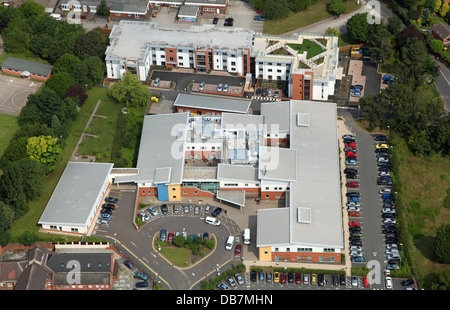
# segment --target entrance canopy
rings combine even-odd
[[[216,195],[217,199],[221,200],[244,207],[245,205],[245,191],[243,190],[219,190]]]

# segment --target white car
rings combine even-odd
[[[396,213],[395,209],[391,208],[383,208],[382,211],[382,213]]]
[[[384,218],[384,223],[394,223],[395,225],[396,221],[395,219],[387,218],[385,220]]]
[[[348,209],[348,211],[355,211],[359,212],[360,210],[360,208],[355,206],[349,206]]]
[[[350,249],[350,251],[357,251],[361,252],[362,251],[362,247],[360,246],[351,246]]]
[[[352,202],[348,202],[345,204],[349,207],[352,206],[356,207],[360,207],[361,206],[359,202],[358,202],[350,201]]]
[[[380,189],[379,193],[382,194],[390,194],[391,192],[391,188],[382,188],[384,189]]]
[[[399,253],[398,249],[397,248],[393,248],[391,249],[387,249],[385,252],[385,254],[389,255],[390,254]]]
[[[203,91],[205,86],[205,82],[201,82],[199,86],[199,91]]]
[[[143,212],[139,213],[138,215],[143,221],[147,221],[150,220],[150,216],[147,214]]]
[[[352,276],[351,278],[351,282],[352,286],[356,286],[355,287],[358,285],[358,280],[356,276]]]
[[[387,244],[386,247],[388,249],[398,249],[398,248],[397,244],[393,243],[391,244]]]
[[[351,250],[350,252],[350,256],[362,256],[362,252],[361,251]]]
[[[380,176],[390,176],[390,172],[385,171],[381,171],[380,174]]]
[[[398,253],[394,253],[392,254],[388,254],[387,257],[388,260],[400,258],[400,254]]]
[[[392,278],[390,277],[386,277],[385,280],[385,285],[387,289],[392,289]]]
[[[380,157],[378,158],[378,162],[389,162],[389,159],[388,158]]]

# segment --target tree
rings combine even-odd
[[[449,4],[448,2],[444,2],[441,7],[439,11],[439,15],[442,17],[444,17],[448,14],[449,10]]]
[[[347,22],[347,27],[351,37],[361,42],[366,42],[369,25],[367,21],[367,13],[360,13],[352,16]]]
[[[105,65],[99,57],[95,56],[91,56],[84,60],[84,62],[88,68],[88,72],[87,77],[92,83],[93,84],[100,84],[103,80],[105,76]]]
[[[146,106],[151,95],[147,87],[142,84],[138,79],[136,75],[126,72],[122,77],[122,79],[114,84],[113,88],[111,93],[113,98],[119,102],[127,105],[136,107],[139,106]]]
[[[433,8],[433,12],[436,13],[438,12],[442,4],[442,1],[440,0],[435,0],[434,3]]]
[[[102,0],[97,10],[96,15],[107,17],[108,17],[110,13],[107,7],[106,1],[104,0]]]
[[[64,95],[65,95],[70,88],[72,86],[76,84],[77,84],[77,82],[69,73],[65,72],[60,72],[62,73],[56,73],[51,75],[49,79],[45,82],[45,86],[51,89],[57,93],[61,99]]]
[[[15,214],[14,211],[9,205],[2,201],[0,201],[0,234],[4,232],[10,228],[15,218]]]
[[[338,16],[345,12],[347,8],[343,0],[332,0],[328,3],[327,8],[327,10],[332,13],[338,15]]]
[[[59,139],[51,136],[40,136],[36,137],[29,137],[27,145],[27,153],[30,158],[36,160],[41,163],[46,167],[48,172],[52,171],[56,164],[58,157],[62,150],[61,148]]]
[[[28,45],[30,41],[30,36],[28,32],[28,28],[26,20],[22,18],[16,18],[10,22],[6,28],[1,33],[3,38],[5,50],[10,53],[23,53],[27,51]]]
[[[378,63],[381,61],[384,62],[390,58],[393,54],[393,50],[389,41],[390,34],[385,25],[375,24],[369,26],[367,38],[366,45],[370,50],[372,59]]]
[[[396,35],[401,31],[402,27],[402,22],[400,18],[396,15],[394,15],[388,19],[388,22],[387,29],[391,34]]]
[[[105,55],[106,45],[105,40],[99,30],[94,29],[80,36],[76,41],[74,47],[74,53],[81,61],[91,56],[96,56],[103,60]]]
[[[334,28],[328,27],[325,31],[325,35],[330,36],[338,36],[336,37],[340,36],[340,34],[339,30],[335,27]]]
[[[433,247],[435,258],[438,262],[446,264],[450,263],[450,224],[445,223],[438,227],[434,241]]]
[[[37,17],[41,15],[45,12],[45,6],[33,0],[26,0],[19,8],[23,13],[25,17]]]
[[[437,53],[443,50],[444,48],[444,43],[440,40],[436,39],[432,39],[429,44],[431,49],[435,52]]]

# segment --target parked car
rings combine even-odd
[[[351,285],[356,287],[358,284],[358,280],[356,276],[352,276],[351,279]]]
[[[164,216],[165,215],[168,213],[168,208],[166,204],[162,204],[164,205],[161,205],[161,212]]]
[[[361,211],[359,207],[351,206],[347,208],[349,212],[353,211],[360,212]]]
[[[303,283],[307,285],[309,284],[309,274],[303,274]]]
[[[219,83],[217,87],[217,92],[222,92],[223,88],[223,84],[221,83]]]
[[[244,283],[244,281],[241,275],[242,274],[237,273],[236,275],[235,273],[235,277],[236,281],[239,285],[243,285]]]
[[[189,205],[184,205],[183,207],[184,213],[189,213]]]
[[[323,274],[318,274],[318,286],[324,286],[325,283],[324,276]]]
[[[367,276],[366,275],[363,279],[363,286],[365,287],[369,287],[370,286],[369,281]]]
[[[342,136],[342,139],[350,139],[354,140],[357,138],[355,136],[347,134],[346,134]]]
[[[286,283],[286,279],[287,277],[286,273],[281,273],[280,278],[280,283],[282,284]]]
[[[357,182],[351,181],[353,182],[347,182],[345,185],[347,186],[345,187],[356,188],[359,186]]]
[[[215,17],[213,19],[213,24],[217,24],[218,23],[218,19],[219,18]]]
[[[148,287],[148,282],[144,281],[140,281],[142,282],[137,282],[135,285],[136,288],[139,288]]]
[[[214,217],[216,217],[222,212],[222,208],[218,207],[211,213],[213,214],[210,214]]]
[[[221,290],[230,290],[230,288],[225,284],[221,282],[218,284],[217,283],[217,288],[219,288]]]
[[[314,272],[311,276],[311,285],[317,285],[317,274],[314,274]]]
[[[275,98],[279,98],[280,94],[280,91],[278,90],[274,90],[274,94],[273,97]]]
[[[229,276],[227,276],[225,280],[226,280],[231,287],[235,286],[236,284],[236,282],[233,277]]]
[[[360,197],[360,193],[358,192],[347,192],[346,195],[348,197]]]
[[[115,210],[115,205],[111,203],[105,203],[107,204],[103,204],[102,207],[104,209],[108,209]]]
[[[117,197],[109,196],[105,198],[105,202],[117,204],[115,203],[118,203],[119,199]]]
[[[294,273],[290,272],[289,272],[287,277],[288,279],[288,281],[289,283],[293,283],[294,281]]]
[[[136,271],[134,275],[134,278],[140,279],[144,281],[147,281],[148,280],[148,276],[145,274],[139,271]]]
[[[205,213],[209,213],[211,209],[211,206],[210,205],[206,205],[205,209],[204,210]]]
[[[255,16],[254,19],[256,21],[265,21],[266,20],[265,17],[261,16]]]
[[[356,159],[347,159],[345,163],[347,165],[352,166],[357,165],[357,163]]]
[[[134,268],[134,264],[128,260],[125,260],[123,264],[130,269]]]
[[[335,286],[339,285],[339,275],[333,274],[332,277],[332,284]]]
[[[347,214],[351,217],[359,217],[360,215],[361,214],[357,211],[351,211]]]
[[[414,280],[412,279],[405,279],[407,280],[403,280],[401,283],[402,286],[407,286],[412,285],[414,284]]]
[[[301,282],[302,275],[299,273],[295,273],[295,282],[296,284],[300,284]]]
[[[158,214],[157,210],[153,207],[151,207],[147,209],[153,216],[159,215]]]
[[[344,275],[340,275],[339,277],[339,281],[340,285],[346,285],[346,276]]]
[[[228,92],[228,84],[224,84],[223,88],[223,92]]]
[[[274,283],[278,283],[280,280],[280,273],[278,272],[274,272]]]
[[[380,135],[375,137],[375,141],[380,142],[382,142],[387,141],[387,137],[384,135]]]
[[[385,280],[385,285],[387,289],[392,289],[392,278],[390,277],[386,277]]]
[[[384,143],[380,143],[376,145],[376,149],[382,149],[380,148],[387,149],[388,149],[388,144]]]
[[[250,273],[250,281],[252,282],[256,282],[257,278],[257,272],[254,270],[253,269]]]
[[[173,233],[169,233],[168,236],[168,240],[167,238],[168,242],[173,242],[174,233],[173,235]]]
[[[270,272],[266,272],[266,282],[270,282],[268,283],[272,282],[272,273]]]
[[[203,91],[205,86],[205,82],[201,82],[199,86],[199,91]]]
[[[153,84],[154,87],[158,87],[160,82],[160,78],[156,78]]]

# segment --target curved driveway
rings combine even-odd
[[[190,289],[216,270],[234,258],[234,251],[225,251],[225,240],[231,234],[236,236],[241,233],[235,223],[222,213],[219,217],[222,223],[219,227],[204,223],[203,205],[199,214],[195,215],[191,207],[189,214],[179,213],[173,215],[169,206],[170,213],[161,216],[159,206],[155,206],[159,213],[155,219],[151,214],[151,220],[144,224],[138,232],[132,224],[133,211],[135,192],[129,190],[121,191],[114,189],[112,194],[120,196],[119,206],[113,213],[110,226],[99,226],[95,228],[92,236],[109,239],[133,263],[162,285],[163,289],[182,290]],[[207,232],[216,237],[216,248],[211,254],[192,266],[187,268],[176,267],[159,255],[158,249],[153,247],[153,238],[159,235],[160,229],[165,229],[169,232],[181,232],[186,231],[188,235]]]

